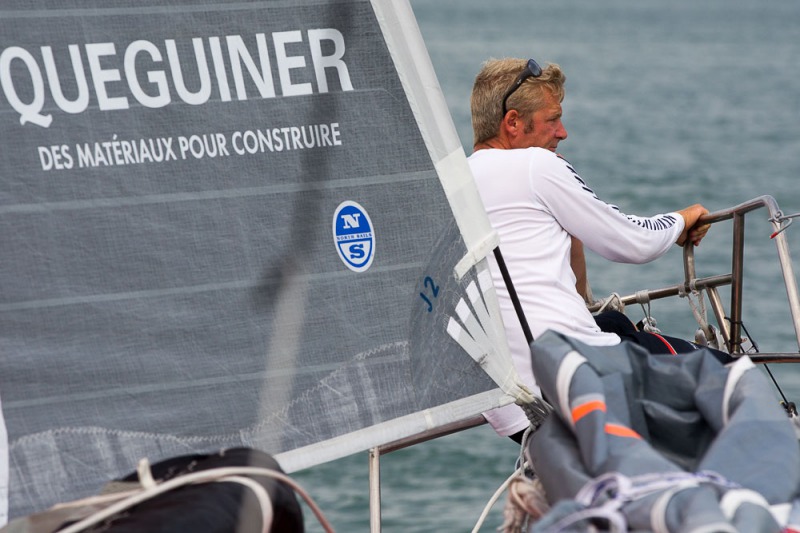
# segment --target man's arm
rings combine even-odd
[[[571,238],[571,250],[570,259],[571,267],[576,277],[576,290],[583,298],[587,304],[593,303],[593,297],[588,280],[583,242],[573,236]]]

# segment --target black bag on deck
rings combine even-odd
[[[242,484],[225,482],[213,482],[181,487],[138,505],[129,512],[114,518],[87,531],[91,532],[126,533],[171,533],[186,532],[209,533],[261,533],[263,527],[260,506],[253,492]],[[194,472],[226,467],[251,466],[283,472],[278,463],[268,454],[250,448],[236,448],[222,451],[212,455],[190,455],[173,458],[151,465],[151,472],[156,481],[161,482]],[[275,479],[261,476],[248,476],[267,489],[273,508],[272,532],[300,533],[304,530],[302,512],[293,490]],[[133,472],[120,481],[139,484],[138,474]]]
[[[210,471],[209,480],[178,486],[147,498],[132,506],[80,531],[95,533],[258,533],[265,531],[265,523],[271,519],[270,532],[302,533],[304,528],[302,511],[293,489],[285,483],[269,476],[253,474],[219,475]],[[14,520],[2,529],[2,533],[50,533],[61,531],[124,501],[131,496],[147,495],[148,480],[140,480],[137,471],[123,478],[108,483],[99,496],[55,506],[41,513]],[[168,459],[150,466],[149,472],[160,488],[164,488],[163,483],[206,471],[232,467],[256,467],[283,473],[278,463],[268,454],[250,448],[234,448],[207,455],[188,455]]]

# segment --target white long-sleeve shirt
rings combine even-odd
[[[551,329],[592,345],[605,346],[618,344],[620,340],[616,334],[601,332],[576,289],[576,279],[570,264],[571,236],[580,239],[586,247],[612,261],[628,263],[644,263],[662,256],[677,239],[684,228],[684,220],[678,212],[646,217],[624,215],[617,207],[601,201],[566,161],[549,150],[538,148],[505,150],[485,149],[475,152],[468,160],[491,224],[499,234],[501,251],[534,338]],[[499,270],[493,260],[491,267],[514,364],[524,382],[536,390],[530,362],[530,351]],[[528,421],[519,407],[512,405],[484,414],[499,435],[510,435],[527,428]]]

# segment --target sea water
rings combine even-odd
[[[624,213],[650,215],[702,203],[713,212],[765,194],[775,197],[785,214],[800,212],[800,3],[795,0],[602,0],[524,1],[520,0],[410,0],[465,151],[471,153],[469,98],[472,82],[483,60],[492,57],[519,57],[560,64],[567,76],[563,121],[570,136],[558,148],[601,198],[620,207]],[[519,448],[484,426],[386,455],[381,464],[383,532],[470,532],[487,501],[513,469]],[[743,324],[762,351],[798,351],[766,210],[748,214]],[[295,477],[307,488],[338,532],[369,532],[368,456],[363,453],[298,473]],[[681,248],[676,247],[664,257],[648,265],[613,265],[588,251],[589,278],[596,298],[673,285],[683,280]],[[696,252],[699,275],[730,273],[731,222],[716,224]],[[686,298],[651,302],[650,310],[663,332],[692,339],[696,325]],[[771,364],[770,369],[790,400],[800,401],[800,367]],[[481,531],[493,531],[502,522],[502,499],[493,509]],[[796,259],[800,256],[800,227],[800,223],[785,230]],[[631,304],[625,312],[636,321],[645,315],[642,307]],[[308,531],[322,531],[312,516],[306,512]]]

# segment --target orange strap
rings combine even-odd
[[[623,437],[633,438],[641,440],[641,436],[637,433],[631,429],[625,426],[614,424],[607,423],[605,426],[605,430],[607,434]]]
[[[601,400],[591,400],[583,404],[579,405],[572,409],[571,413],[573,422],[573,424],[577,423],[582,418],[592,412],[598,410],[606,413],[606,404]]]
[[[573,423],[574,424],[587,415],[595,411],[599,411],[606,412],[606,404],[601,400],[591,400],[573,408],[571,412]],[[631,429],[625,426],[617,424],[607,423],[604,427],[605,432],[611,435],[632,438],[641,439],[640,435]]]

